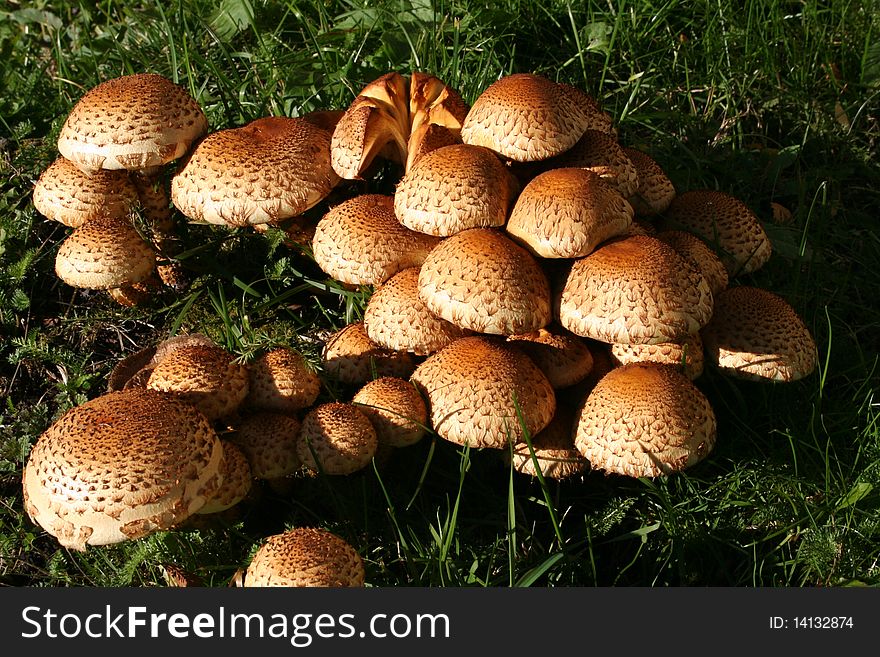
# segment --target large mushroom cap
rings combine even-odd
[[[427,257],[422,265],[419,276],[419,296],[432,312],[459,327],[485,333],[507,335],[535,330],[548,324],[552,318],[549,282],[534,257],[526,250],[496,230],[478,228],[463,231],[445,239]]]
[[[320,379],[301,354],[289,347],[282,346],[272,349],[261,356],[249,365],[249,393],[244,403],[251,408],[289,414],[295,413],[312,405],[320,393]]]
[[[343,539],[326,530],[315,528],[298,528],[276,535],[270,536],[255,554],[247,569],[244,580],[244,587],[286,586],[291,587],[362,587],[365,580],[365,572],[362,559],[355,549]]]
[[[574,433],[576,447],[590,462],[594,469],[634,477],[654,477],[679,471],[702,460],[714,447],[716,436],[716,421],[713,409],[706,398],[690,380],[671,366],[654,364],[634,363],[610,371],[598,382],[585,400],[576,418]]]
[[[437,351],[453,341],[471,333],[466,329],[461,328],[435,315],[419,297],[419,267],[410,267],[396,274],[376,289],[365,308],[363,324],[370,339],[380,346],[397,351],[407,351],[419,355],[428,355]]]
[[[312,244],[315,261],[324,272],[341,282],[358,285],[365,284],[380,284],[404,268],[421,265],[431,250],[440,242],[440,238],[411,230],[400,223],[394,213],[393,197],[375,194],[359,195],[343,202],[333,208],[319,221]]]
[[[67,547],[83,551],[87,545],[113,544],[170,528],[201,508],[217,489],[223,452],[219,439],[207,419],[186,402],[160,392],[140,390],[107,393],[67,412],[41,435],[31,452],[23,476],[25,507],[30,517]]]
[[[91,289],[102,289],[117,288],[146,280],[155,270],[156,254],[150,244],[143,239],[128,219],[123,218],[99,217],[86,222],[74,230],[61,244],[56,255],[55,270],[58,277],[73,287]]]
[[[194,141],[206,133],[208,128],[206,117],[197,103],[184,88],[157,74],[141,73],[108,80],[94,87],[81,98],[67,117],[58,139],[58,149],[63,156],[84,170],[109,169],[139,170],[163,165],[182,156]]]
[[[633,217],[633,209],[620,193],[591,170],[577,168],[561,168],[548,171],[538,175],[526,185],[515,203],[506,226],[506,232],[536,255],[548,258],[576,258],[588,255],[602,242],[624,232],[629,226]]]
[[[403,225],[413,230],[443,237],[471,228],[501,226],[505,223],[514,192],[511,177],[506,167],[491,150],[462,143],[439,148],[425,155],[409,170],[398,184],[394,196],[395,215]]]
[[[575,262],[569,274],[560,299],[559,316],[561,324],[577,335],[611,343],[646,344],[675,341],[697,331],[708,322],[712,312],[712,295],[705,278],[670,246],[650,236],[633,236],[605,244],[588,256]]]
[[[253,225],[274,222],[301,214],[325,198],[340,180],[330,165],[330,133],[301,118],[264,117],[241,127],[214,132],[201,141],[172,180],[171,197],[175,206],[190,219],[233,226]]]
[[[665,213],[661,226],[665,229],[681,229],[693,232],[716,250],[731,277],[744,273],[751,273],[763,266],[771,256],[772,245],[760,221],[744,202],[730,194],[713,190],[690,190],[675,197]]]
[[[372,340],[366,332],[363,322],[354,322],[337,331],[328,338],[322,351],[322,363],[325,372],[346,384],[362,385],[373,378],[385,376],[409,377],[415,368],[415,364],[410,354],[405,351],[397,351],[383,347]]]
[[[807,376],[813,372],[817,363],[817,348],[809,329],[788,302],[774,293],[756,287],[743,286],[726,289],[717,297],[713,317],[702,333],[707,358],[719,367],[722,372],[735,377],[756,380],[793,381]]]
[[[125,171],[98,171],[88,176],[66,158],[59,157],[41,174],[33,189],[33,203],[35,208],[46,217],[75,229],[89,220],[101,217],[125,218],[129,216],[138,201],[138,190]]]
[[[505,157],[519,162],[543,160],[566,151],[574,145],[591,123],[589,111],[571,91],[543,77],[532,74],[514,74],[502,78],[491,85],[477,98],[466,117],[461,129],[463,143],[487,147]]]
[[[297,452],[302,463],[311,470],[331,475],[345,475],[353,473],[366,467],[376,453],[378,442],[376,431],[369,419],[360,408],[350,403],[330,402],[315,407],[305,416],[297,443]]]
[[[441,437],[453,443],[475,447],[504,448],[510,442],[516,443],[523,439],[523,425],[530,435],[535,435],[548,424],[556,408],[555,394],[547,378],[528,356],[516,348],[496,338],[472,336],[459,339],[433,355],[419,365],[411,378],[427,399],[432,426]]]
[[[415,444],[424,436],[427,419],[427,411],[424,401],[416,387],[411,382],[395,377],[384,377],[367,383],[355,394],[352,401],[369,419],[376,431],[379,444],[394,447],[405,447]]]

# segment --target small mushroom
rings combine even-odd
[[[321,384],[319,378],[300,353],[289,347],[283,346],[271,349],[249,365],[249,392],[244,404],[253,409],[271,411],[288,414],[293,414],[311,406],[319,396]]]
[[[352,402],[368,417],[376,432],[379,444],[394,447],[405,447],[415,444],[424,437],[427,420],[427,411],[424,401],[416,387],[411,382],[395,377],[384,377],[366,383],[353,397]]]
[[[222,485],[195,514],[200,515],[216,514],[228,510],[246,498],[251,489],[252,481],[252,472],[247,458],[242,450],[229,440],[221,440],[223,458],[220,470]]]
[[[378,442],[376,431],[367,415],[358,407],[350,403],[330,402],[315,407],[305,416],[296,446],[300,460],[309,469],[331,475],[348,475],[363,469],[368,465],[376,453]]]
[[[588,376],[593,366],[593,358],[590,350],[582,339],[560,327],[552,325],[529,333],[509,336],[508,342],[522,349],[535,363],[547,377],[554,389],[564,388],[576,384]]]
[[[510,450],[504,450],[502,454],[504,461],[512,466],[517,472],[535,477],[539,468],[543,476],[553,479],[562,480],[583,472],[589,465],[587,460],[575,447],[572,435],[574,412],[565,406],[558,406],[550,423],[541,431],[530,439],[531,449],[525,440],[512,446]]]
[[[289,476],[298,470],[302,464],[297,451],[297,442],[301,428],[301,423],[297,418],[277,413],[263,411],[251,414],[238,423],[230,439],[245,454],[254,478],[272,481]]]
[[[637,217],[653,217],[666,211],[676,194],[675,187],[665,172],[651,156],[637,149],[624,147],[623,152],[635,168],[639,183],[636,192],[628,199]]]
[[[415,364],[411,355],[405,351],[397,351],[383,347],[371,340],[366,332],[363,322],[356,322],[346,326],[332,334],[327,340],[322,351],[323,370],[344,384],[361,385],[374,378],[385,376],[409,377],[415,368]]]
[[[636,362],[650,362],[670,365],[676,367],[692,380],[701,376],[704,369],[704,356],[703,343],[699,333],[686,335],[680,342],[671,342],[652,344],[611,344],[611,358],[620,365]]]

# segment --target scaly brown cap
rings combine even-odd
[[[670,365],[679,369],[691,380],[698,378],[704,371],[704,354],[702,340],[699,333],[687,335],[679,344],[670,342],[647,345],[617,344],[611,345],[611,356],[616,363],[621,365],[636,362],[649,362]]]
[[[343,327],[328,338],[322,352],[322,363],[325,372],[346,384],[361,385],[376,377],[389,376],[408,378],[415,368],[415,363],[409,353],[385,348],[370,339],[362,322],[356,322]]]
[[[312,405],[320,393],[320,379],[301,354],[289,347],[282,346],[270,350],[249,364],[249,393],[244,403],[251,408],[288,414],[293,414]]]
[[[354,395],[352,402],[368,417],[376,432],[379,444],[394,447],[404,447],[416,444],[424,435],[427,422],[427,411],[424,401],[416,387],[409,381],[395,377],[384,377],[367,383]]]
[[[588,468],[588,461],[575,447],[572,432],[574,421],[574,412],[565,406],[558,406],[556,412],[548,425],[531,439],[532,451],[526,441],[518,443],[510,450],[504,450],[503,457],[506,463],[511,463],[516,471],[526,475],[537,476],[536,459],[542,475],[554,479],[561,480],[580,473]]]
[[[635,167],[613,136],[597,130],[586,130],[574,146],[558,157],[546,163],[547,168],[566,168],[571,167],[584,168],[596,173],[618,191],[626,199],[632,197],[639,188],[639,177]]]
[[[366,414],[358,407],[350,403],[330,402],[315,407],[304,417],[297,444],[297,452],[302,463],[309,469],[331,475],[345,475],[353,473],[366,467],[376,453],[378,442],[376,431]]]
[[[637,149],[624,147],[623,152],[635,168],[639,183],[635,194],[628,199],[637,217],[652,217],[667,210],[676,194],[675,187],[663,169],[651,156]]]
[[[202,515],[218,513],[231,508],[247,497],[252,485],[252,472],[247,458],[240,448],[229,440],[221,440],[223,458],[220,470],[222,484],[212,497],[195,514]]]
[[[245,417],[238,425],[231,439],[244,453],[250,465],[252,474],[255,478],[268,480],[280,478],[294,473],[302,464],[297,451],[297,442],[301,428],[301,423],[297,418],[277,413],[261,411]]]
[[[728,273],[723,263],[716,253],[701,239],[692,233],[676,230],[665,230],[654,234],[657,238],[673,247],[678,254],[690,262],[703,274],[709,284],[714,298],[728,286],[729,278]]]
[[[575,384],[587,377],[593,366],[592,354],[582,339],[559,327],[552,325],[526,334],[509,336],[508,341],[523,350],[545,374],[554,389],[564,388]]]

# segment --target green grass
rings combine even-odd
[[[450,586],[679,585],[798,586],[880,583],[880,407],[877,400],[880,333],[880,11],[867,2],[631,1],[584,3],[504,0],[492,3],[237,0],[145,3],[7,2],[0,13],[0,396],[0,583],[15,585],[165,586],[162,564],[176,564],[212,586],[225,586],[265,536],[293,525],[323,525],[351,541],[365,558],[369,584]],[[72,290],[56,279],[54,252],[69,230],[41,218],[29,201],[33,182],[56,156],[55,141],[66,114],[85,91],[106,78],[142,71],[159,72],[185,85],[203,106],[214,131],[271,114],[297,115],[316,109],[345,108],[363,85],[387,71],[432,71],[472,100],[501,74],[532,71],[594,93],[617,121],[621,143],[648,150],[682,190],[709,186],[738,195],[760,215],[773,241],[774,257],[762,270],[739,280],[773,290],[792,302],[820,345],[820,371],[804,381],[777,385],[733,381],[710,369],[698,382],[718,415],[718,444],[708,459],[682,475],[656,480],[631,480],[591,473],[567,483],[533,480],[511,474],[494,452],[463,450],[433,436],[354,476],[300,478],[289,495],[262,488],[239,516],[215,527],[162,533],[128,544],[72,553],[30,522],[21,508],[21,470],[33,441],[61,412],[103,392],[108,373],[122,356],[175,333],[201,330],[244,359],[273,344],[292,344],[317,363],[322,337],[361,315],[370,289],[348,290],[326,279],[306,252],[284,246],[279,235],[184,225],[182,262],[198,276],[184,295],[163,294],[139,309],[120,308],[102,294]],[[771,222],[770,202],[781,203],[795,213],[789,225]],[[353,391],[326,379],[322,399],[350,399]],[[387,173],[363,188],[390,191],[393,180]]]

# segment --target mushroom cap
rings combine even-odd
[[[588,123],[586,129],[600,131],[616,137],[617,133],[616,129],[613,124],[613,119],[611,115],[603,110],[598,100],[590,94],[574,86],[564,83],[557,83],[563,90],[571,96],[575,103],[582,107],[588,118]]]
[[[610,343],[647,344],[677,341],[703,327],[711,318],[713,298],[706,279],[670,246],[650,236],[633,236],[607,243],[588,256],[574,262],[562,292],[559,307],[559,318],[562,325],[578,335]]]
[[[319,221],[312,244],[314,260],[325,273],[342,282],[357,285],[378,285],[405,268],[421,265],[431,250],[440,242],[440,238],[411,230],[400,224],[394,213],[394,199],[390,196],[375,194],[359,195],[343,202],[333,208]]]
[[[532,360],[521,351],[499,339],[482,336],[471,336],[457,340],[428,358],[417,367],[411,378],[427,400],[432,426],[439,436],[453,443],[474,447],[505,448],[509,442],[517,443],[523,439],[523,425],[530,435],[535,435],[550,422],[556,407],[555,393],[547,378]],[[523,416],[521,424],[517,407]]]
[[[66,283],[74,287],[90,289],[118,288],[145,280],[154,272],[156,260],[155,251],[126,218],[97,217],[83,224],[74,230],[61,244],[56,255],[55,268],[56,274]]]
[[[597,130],[586,130],[572,148],[544,165],[549,168],[584,168],[594,172],[619,191],[626,200],[631,197],[639,190],[639,179],[637,170],[613,135]]]
[[[360,587],[364,585],[365,573],[362,559],[355,549],[343,539],[327,530],[303,527],[290,530],[281,534],[270,536],[254,555],[245,573],[244,587],[284,586],[289,587]]]
[[[656,238],[672,246],[678,254],[687,260],[703,274],[709,284],[713,297],[717,296],[721,291],[727,288],[729,281],[729,275],[723,263],[716,253],[701,239],[692,233],[678,230],[666,230],[655,233]]]
[[[676,194],[674,185],[660,165],[648,154],[637,149],[624,147],[623,152],[635,168],[639,182],[638,187],[634,195],[628,199],[637,217],[651,217],[664,212],[670,205]]]
[[[772,245],[760,221],[743,201],[727,193],[713,190],[691,190],[676,196],[664,214],[664,219],[660,222],[661,229],[681,229],[694,233],[716,250],[731,277],[744,273],[751,273],[762,267],[771,256]]]
[[[575,384],[587,377],[593,366],[593,359],[590,350],[582,339],[559,327],[552,326],[524,334],[508,336],[507,340],[524,351],[545,374],[554,389],[564,388]]]
[[[444,127],[458,134],[470,108],[457,91],[432,74],[414,71],[410,79],[410,92],[409,109],[410,137],[424,125],[434,125]]]
[[[699,333],[695,333],[686,336],[678,343],[670,342],[646,345],[618,344],[611,345],[611,357],[616,363],[621,365],[636,362],[650,362],[669,365],[677,368],[691,380],[698,378],[704,371],[704,358],[703,343]]]
[[[502,78],[490,85],[476,100],[467,115],[461,129],[463,143],[486,147],[509,159],[521,162],[543,160],[567,151],[577,142],[591,122],[589,111],[571,91],[541,76],[532,74],[514,74]]]
[[[346,384],[361,385],[376,377],[389,376],[408,378],[415,368],[415,364],[410,354],[404,351],[397,351],[382,347],[368,337],[363,322],[356,322],[346,326],[332,334],[327,340],[322,351],[322,363],[324,371]]]
[[[418,128],[412,131],[407,143],[407,157],[404,171],[410,171],[423,156],[433,151],[443,147],[462,143],[459,131],[441,125],[429,123],[422,123]]]
[[[312,405],[319,395],[321,384],[319,378],[300,353],[289,347],[281,346],[270,350],[249,364],[249,393],[244,403],[251,408],[288,414],[293,414]]]
[[[310,410],[303,420],[297,444],[297,452],[302,463],[309,469],[331,475],[347,475],[363,469],[369,464],[376,452],[378,445],[377,433],[367,415],[358,407],[350,403],[336,402],[329,402],[317,406]]]
[[[471,333],[466,329],[461,328],[435,315],[419,297],[419,267],[411,267],[397,273],[376,289],[365,308],[363,323],[367,336],[379,346],[397,351],[407,351],[419,355],[428,355],[437,351],[453,341]]]
[[[576,416],[574,434],[576,448],[590,461],[594,469],[634,477],[654,477],[680,471],[702,460],[714,447],[716,436],[716,421],[713,409],[703,393],[685,376],[671,366],[645,363],[632,363],[612,370],[599,381],[584,401]]]
[[[260,479],[274,479],[284,477],[297,471],[302,464],[297,451],[297,442],[301,428],[301,423],[297,418],[277,413],[262,411],[248,416],[239,423],[231,439],[247,457],[253,477]]]
[[[464,144],[457,144],[439,148],[423,156],[404,176],[397,186],[394,196],[394,211],[400,223],[412,230],[443,237],[471,228],[484,227],[496,227],[504,225],[514,192],[511,177],[506,167],[490,149]]]
[[[424,437],[427,420],[427,411],[426,406],[417,388],[409,381],[395,377],[383,377],[366,383],[354,396],[352,402],[368,417],[376,432],[379,444],[394,447],[404,447],[413,445]]]
[[[150,372],[166,355],[181,347],[196,344],[211,345],[215,343],[204,334],[198,333],[176,335],[154,345],[150,345],[130,354],[118,362],[108,378],[108,392],[120,390],[128,386],[131,379],[147,368]],[[137,387],[146,388],[146,379],[142,380],[143,385]]]
[[[168,529],[202,507],[220,485],[219,473],[223,454],[220,442],[207,419],[189,404],[170,395],[148,390],[130,390],[109,393],[91,400],[67,412],[42,434],[31,451],[23,476],[24,503],[29,516],[67,547],[82,551],[89,545],[106,545],[144,536],[155,531]]]
[[[171,196],[174,205],[189,219],[233,226],[244,226],[274,222],[301,214],[324,199],[340,180],[330,165],[330,133],[301,118],[279,117],[264,117],[241,127],[214,132],[201,141],[172,179]]]
[[[794,381],[805,377],[813,372],[817,364],[817,347],[809,330],[795,310],[786,300],[772,292],[755,287],[742,286],[726,289],[717,297],[713,317],[702,332],[706,357],[724,373],[734,377],[755,380]]]
[[[89,220],[100,217],[127,218],[138,203],[138,190],[125,171],[100,170],[91,175],[86,174],[70,161],[59,156],[52,164],[43,171],[34,186],[32,199],[35,209],[46,217],[75,229]]]
[[[162,359],[152,371],[147,383],[149,389],[174,393],[194,405],[211,421],[223,420],[236,412],[247,395],[249,381],[247,367],[235,360],[234,356],[219,346],[197,344],[180,347]]]
[[[229,440],[221,440],[223,458],[220,469],[222,484],[212,497],[196,513],[200,515],[219,513],[228,509],[244,499],[251,490],[252,482],[252,472],[247,458],[242,450]]]
[[[157,74],[139,73],[108,80],[91,89],[77,102],[64,123],[58,141],[58,151],[66,158],[84,170],[109,169],[139,170],[163,165],[180,157],[189,149],[191,144],[207,132],[208,126],[204,112],[184,88]]]
[[[457,326],[479,332],[504,335],[528,332],[547,325],[552,317],[548,279],[533,256],[526,250],[497,230],[478,228],[463,231],[445,239],[426,257],[419,274],[419,296],[433,313]]]
[[[624,232],[632,222],[633,209],[620,193],[597,174],[589,170],[577,168],[551,169],[538,175],[525,186],[512,209],[506,228],[508,234],[538,256],[549,258],[576,258],[588,255],[602,242]]]
[[[531,437],[532,450],[529,449],[529,444],[525,441],[513,445],[511,450],[504,450],[503,455],[505,462],[512,465],[517,472],[537,477],[536,459],[542,475],[554,479],[561,480],[582,472],[588,467],[588,461],[575,447],[572,432],[574,421],[574,412],[565,406],[558,406],[554,415],[549,424],[535,436]],[[533,450],[535,458],[532,457]]]

